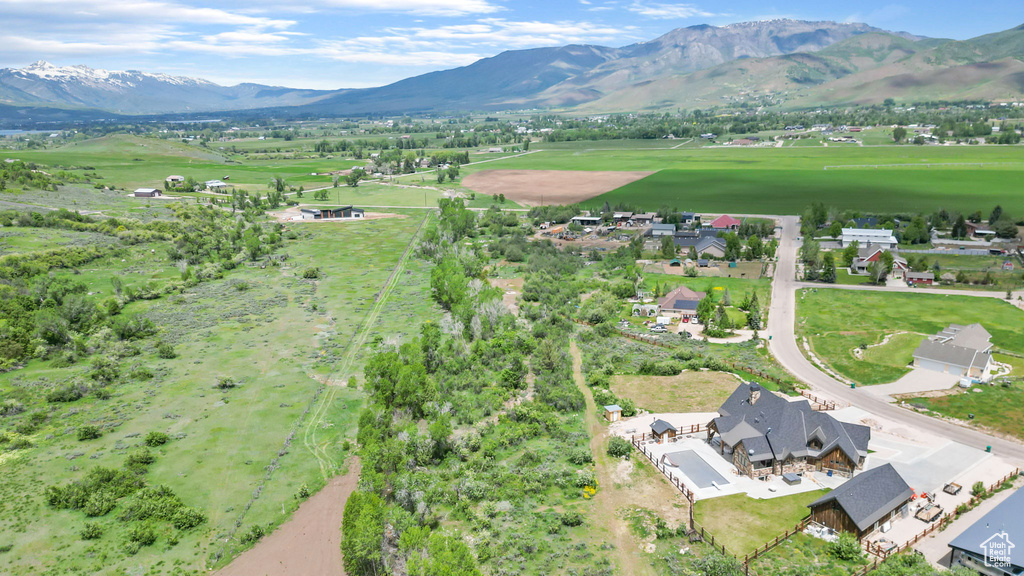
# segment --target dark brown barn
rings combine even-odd
[[[838,532],[849,532],[854,534],[860,539],[870,534],[897,515],[910,501],[914,492],[890,463],[885,465],[863,472],[809,505],[811,520]]]

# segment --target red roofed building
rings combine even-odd
[[[722,229],[728,229],[735,230],[741,225],[741,221],[728,215],[722,215],[711,223],[711,228]]]

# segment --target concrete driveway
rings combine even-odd
[[[894,394],[918,393],[939,390],[947,390],[957,384],[959,380],[958,376],[922,368],[916,368],[895,382],[888,384],[868,386],[863,387],[864,391],[892,402]]]

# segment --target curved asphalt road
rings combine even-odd
[[[795,293],[802,283],[795,280],[798,245],[799,219],[795,216],[782,216],[782,235],[778,252],[778,262],[774,278],[769,320],[769,329],[764,332],[771,336],[769,348],[781,365],[798,378],[827,397],[845,402],[887,419],[905,424],[940,438],[952,440],[983,450],[991,445],[993,453],[1016,464],[1024,463],[1024,445],[990,436],[976,430],[953,424],[901,408],[837,381],[815,367],[799,350],[795,333],[796,308]]]

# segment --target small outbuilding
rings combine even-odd
[[[147,198],[158,197],[163,194],[158,190],[153,188],[139,188],[134,191],[133,196],[137,198]]]
[[[604,406],[604,417],[610,422],[615,422],[621,420],[622,414],[622,408],[616,404]]]
[[[660,445],[673,440],[676,435],[676,428],[664,420],[658,419],[651,424],[652,435]]]
[[[860,474],[808,505],[812,521],[836,531],[853,533],[859,539],[866,537],[906,510],[913,496],[914,492],[891,464],[886,464]]]

